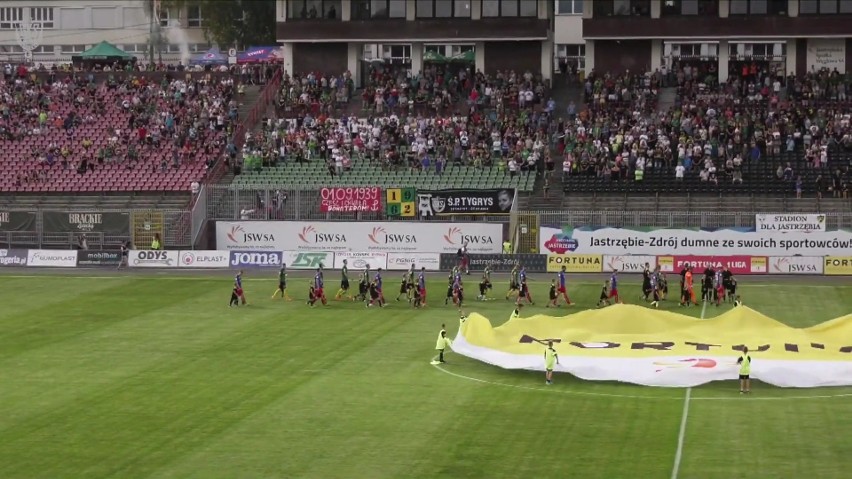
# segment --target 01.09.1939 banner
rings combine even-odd
[[[497,215],[510,214],[514,199],[514,189],[482,189],[418,190],[417,194],[419,215],[425,217],[455,215]]]

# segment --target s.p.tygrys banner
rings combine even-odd
[[[738,379],[739,370],[736,361],[745,346],[751,358],[751,377],[779,387],[852,386],[852,314],[805,329],[792,328],[744,306],[734,308],[716,318],[700,320],[694,317],[632,305],[615,305],[604,309],[584,311],[564,317],[536,316],[512,319],[498,327],[493,327],[488,319],[474,312],[464,320],[452,348],[457,353],[506,369],[544,370],[543,352],[548,341],[552,341],[560,357],[556,371],[569,373],[586,380],[617,381],[649,386],[674,387],[693,387],[713,381]]]

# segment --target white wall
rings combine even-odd
[[[61,45],[81,45],[92,46],[104,40],[117,45],[144,44],[148,42],[150,23],[146,13],[144,0],[121,0],[84,2],[71,0],[55,0],[44,5],[53,7],[53,28],[44,28],[40,45],[53,48],[47,48],[53,53],[35,54],[34,59],[37,63],[40,58],[54,58],[60,55]],[[208,44],[202,28],[185,28],[189,44]],[[42,6],[30,1],[9,0],[0,3],[0,7],[23,7],[25,19],[29,17],[29,7]],[[18,45],[14,29],[0,30],[0,45]],[[180,55],[163,53],[164,59],[171,59]],[[184,26],[186,22],[186,14],[182,13],[181,18]],[[172,18],[178,17],[173,14]]]
[[[582,29],[582,15],[556,15],[554,23],[554,44],[584,44]]]
[[[807,40],[807,71],[818,70],[823,68],[827,68],[831,70],[837,69],[840,73],[844,73],[847,67],[845,59],[846,57],[846,41],[844,38],[830,39],[818,39],[812,38]],[[791,46],[788,44],[787,52],[791,51]],[[795,42],[790,42],[793,43],[792,49],[795,50]]]

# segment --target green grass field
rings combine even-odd
[[[685,390],[578,381],[563,375],[547,390],[540,373],[503,371],[450,353],[443,369],[430,365],[436,334],[444,321],[456,335],[457,311],[443,305],[444,281],[438,275],[430,285],[431,306],[417,311],[394,301],[397,274],[387,286],[392,305],[380,310],[345,302],[311,310],[303,304],[307,280],[291,280],[292,303],[268,299],[277,284],[251,271],[246,289],[251,307],[228,309],[229,277],[158,277],[0,276],[0,478],[365,478],[672,478],[718,478],[848,478],[852,467],[852,388],[786,390],[755,383],[753,396],[741,398],[733,381],[691,389],[688,403]],[[852,311],[852,284],[768,284],[766,277],[757,284],[740,283],[746,305],[796,326],[809,326]],[[588,277],[583,284],[572,283],[572,299],[587,306],[596,303],[600,281]],[[467,309],[503,322],[511,307],[503,299],[471,304]],[[543,300],[547,285],[537,282],[532,293]],[[621,291],[637,292],[639,287],[625,282]],[[501,296],[505,281],[499,280],[494,291]],[[707,307],[706,317],[717,315],[720,309]],[[699,317],[701,307],[684,311]],[[524,312],[547,311],[538,305]]]

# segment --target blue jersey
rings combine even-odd
[[[525,268],[522,268],[519,273],[519,279],[521,284],[525,283],[527,277]]]
[[[561,288],[565,288],[566,286],[566,277],[565,272],[560,271],[558,274],[558,283]]]
[[[457,275],[454,277],[453,284],[453,289],[456,290],[460,289],[462,280],[461,275]]]
[[[420,289],[425,289],[425,283],[426,285],[425,279],[425,275],[421,272],[418,276],[418,284]]]
[[[376,287],[379,289],[383,288],[382,287],[382,278],[379,272],[375,276]]]
[[[234,284],[236,288],[242,288],[242,278],[241,274],[237,274],[235,277]]]
[[[612,290],[616,290],[617,288],[617,276],[614,274],[612,274],[610,280],[610,287]]]
[[[721,287],[723,283],[723,279],[722,272],[721,270],[715,272],[714,280],[714,284],[716,288],[717,288]]]
[[[652,272],[649,276],[650,286],[651,284],[652,289],[656,289],[658,282],[658,275],[656,272]]]
[[[314,287],[317,289],[322,289],[323,287],[323,278],[322,274],[318,272],[315,276],[314,283]]]

